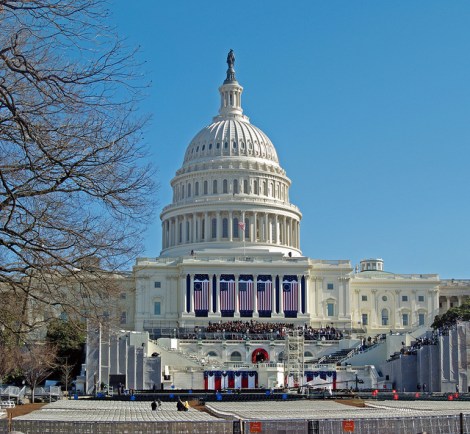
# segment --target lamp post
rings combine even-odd
[[[358,384],[363,384],[364,382],[364,380],[363,379],[359,379],[357,374],[356,372],[355,379],[355,385],[356,383],[355,391],[356,391],[360,390],[358,388]]]

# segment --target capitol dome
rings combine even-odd
[[[234,66],[235,58],[231,50],[227,58],[228,67],[226,79],[219,89],[221,100],[219,114],[213,118],[213,122],[201,130],[192,140],[186,150],[183,163],[172,180],[173,200],[161,213],[162,227],[162,256],[178,256],[197,251],[221,251],[235,253],[250,250],[276,252],[296,256],[300,255],[300,225],[301,213],[297,207],[289,203],[288,193],[291,182],[279,164],[277,153],[272,142],[263,131],[251,124],[248,117],[243,114],[241,99],[243,88],[236,80]]]
[[[214,122],[202,129],[194,138],[191,142],[186,151],[183,166],[216,158],[237,157],[248,157],[270,161],[278,164],[278,159],[277,154],[273,145],[269,138],[260,129],[253,125],[246,119],[221,119],[215,118]]]

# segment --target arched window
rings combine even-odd
[[[386,309],[382,309],[382,324],[383,326],[387,326],[389,323],[389,317],[388,310]]]
[[[188,221],[186,221],[186,240],[184,241],[189,242],[190,238],[190,222]]]
[[[213,183],[213,190],[212,192],[213,194],[217,194],[217,180],[214,180]]]
[[[185,191],[184,186],[183,184],[181,187],[181,198],[184,199],[185,195]]]
[[[223,181],[223,193],[226,194],[228,193],[228,182],[225,178]]]
[[[179,243],[182,243],[182,224],[180,221],[178,228],[179,233],[178,235]]]
[[[198,196],[199,194],[199,183],[197,182],[195,182],[195,196]]]
[[[304,357],[307,357],[305,358],[309,357],[309,358],[313,357],[313,354],[309,351],[305,351],[304,353]]]
[[[281,363],[284,361],[284,352],[280,352],[278,356],[278,362]]]
[[[239,228],[238,224],[239,222],[238,218],[235,217],[233,220],[233,228],[232,226],[233,236],[234,238],[238,238],[239,236]]]
[[[253,193],[258,195],[259,194],[258,187],[258,181],[256,180],[254,180],[253,187],[254,191],[255,192]]]
[[[242,360],[242,356],[240,352],[236,351],[233,351],[230,356],[230,360],[234,362],[241,362]]]
[[[248,194],[249,193],[248,188],[248,180],[245,179],[243,182],[243,189],[245,194]]]
[[[187,192],[188,198],[191,197],[191,184],[188,184],[187,188]]]
[[[222,237],[224,238],[228,238],[228,220],[227,218],[223,218],[222,223]]]
[[[234,194],[238,194],[239,193],[238,188],[238,181],[236,178],[233,182],[233,192]]]
[[[209,351],[207,354],[207,357],[218,357],[217,353],[213,351]]]
[[[202,219],[201,224],[201,239],[204,240],[205,238],[205,219]]]
[[[208,181],[206,181],[208,180],[204,181],[203,192],[204,195],[207,195],[208,193]]]
[[[267,182],[263,182],[263,191],[264,189],[263,193],[266,197],[268,194]]]
[[[245,235],[245,239],[249,239],[250,237],[250,228],[249,219],[247,218],[245,218],[245,231],[244,229]]]
[[[215,218],[213,218],[211,222],[211,235],[214,240],[217,236],[217,219]]]

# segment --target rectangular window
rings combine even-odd
[[[154,304],[154,315],[161,315],[161,302],[159,301],[155,301]]]
[[[126,324],[127,322],[127,312],[125,311],[123,311],[121,312],[120,321],[121,326],[122,324]]]
[[[362,325],[368,325],[368,315],[367,313],[363,313],[362,316]]]
[[[125,292],[121,292],[123,293],[120,293],[120,299],[124,300],[128,297],[127,296]]]
[[[419,295],[418,298],[418,302],[423,302],[425,301],[425,297],[423,295]]]
[[[161,288],[161,282],[159,281],[155,281],[154,284],[154,288]]]
[[[330,317],[334,316],[334,303],[328,303],[327,306],[327,315]]]
[[[409,301],[408,300],[408,296],[407,295],[403,295],[402,297],[402,301],[405,302]]]
[[[408,326],[409,324],[409,315],[407,313],[403,313],[402,318],[402,325],[404,326]]]
[[[388,310],[387,309],[383,309],[382,312],[382,326],[387,326],[389,321],[388,312]]]
[[[361,297],[362,301],[367,301],[368,299],[367,295],[362,295],[362,299]]]
[[[419,326],[421,326],[425,325],[425,314],[423,313],[419,313],[418,316]]]
[[[333,290],[334,288],[334,284],[332,283],[327,283],[327,289],[329,290]]]

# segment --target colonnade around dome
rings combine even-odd
[[[242,243],[246,242],[255,244],[280,245],[298,250],[300,246],[300,223],[296,217],[291,217],[272,212],[272,213],[256,211],[252,212],[248,211],[206,211],[202,212],[191,212],[168,218],[162,222],[162,248],[166,249],[174,246],[187,245],[189,250],[197,248],[196,243],[227,242],[231,243],[236,242]]]

